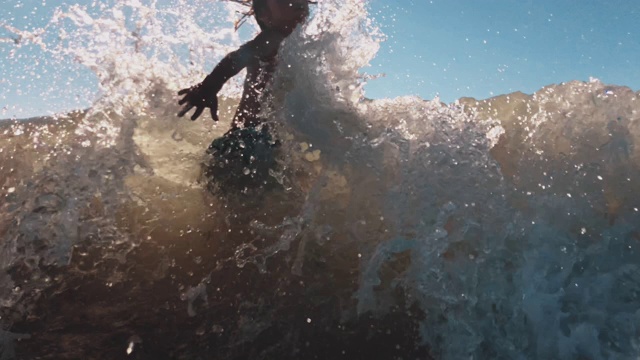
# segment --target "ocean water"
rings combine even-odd
[[[207,178],[207,146],[226,131],[239,93],[239,81],[226,88],[218,126],[207,118],[194,122],[177,118],[176,91],[201,79],[213,63],[249,35],[232,31],[238,5],[223,2],[212,8],[195,1],[124,0],[87,7],[76,5],[60,8],[42,33],[22,33],[21,41],[43,48],[61,63],[73,61],[97,74],[100,95],[90,108],[49,118],[2,121],[0,134],[0,359],[529,359],[634,359],[640,356],[640,152],[640,93],[623,86],[606,85],[597,80],[550,85],[531,95],[515,93],[484,100],[465,98],[451,104],[411,97],[375,100],[365,99],[366,68],[384,37],[370,18],[364,2],[323,1],[314,7],[312,18],[283,44],[266,116],[279,145],[263,155],[273,161],[267,171],[249,162],[241,171],[220,171],[215,179]]]

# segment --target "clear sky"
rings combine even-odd
[[[607,83],[629,86],[637,91],[640,86],[640,1],[633,0],[372,0],[371,5],[372,12],[379,21],[388,37],[370,72],[379,69],[387,74],[387,78],[370,83],[368,95],[375,98],[411,94],[430,99],[439,94],[443,101],[449,102],[463,96],[485,98],[514,91],[533,92],[545,85],[573,80],[587,80],[593,76]]]
[[[428,99],[439,95],[443,101],[450,102],[462,96],[485,98],[514,91],[533,92],[545,85],[572,80],[585,80],[596,77],[607,83],[629,86],[635,90],[640,89],[640,28],[637,24],[640,17],[640,1],[630,0],[370,0],[371,14],[389,37],[371,66],[363,71],[370,73],[386,73],[385,77],[367,84],[367,96],[373,98],[415,95]],[[9,34],[0,29],[0,117],[22,117],[87,105],[82,94],[73,94],[76,86],[95,82],[90,72],[79,69],[66,69],[63,73],[47,67],[46,58],[32,57],[10,60],[8,55],[14,45],[1,42]],[[63,0],[1,0],[0,24],[9,24],[19,28],[42,25]],[[65,83],[57,91],[41,93],[52,81]],[[78,0],[88,4],[91,0]]]

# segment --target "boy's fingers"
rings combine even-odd
[[[191,118],[192,121],[196,120],[202,113],[204,111],[204,107],[202,106],[198,106],[200,107],[197,107],[195,112],[194,113]]]
[[[183,89],[178,92],[178,95],[182,95],[186,93],[191,89],[187,88],[185,89]]]
[[[187,105],[181,109],[179,113],[178,112],[178,117],[182,117],[190,110],[195,106],[191,104],[189,104]]]
[[[214,121],[218,121],[219,119],[217,114],[217,110],[213,108],[210,109],[211,113],[211,116]]]

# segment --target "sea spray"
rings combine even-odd
[[[363,2],[322,1],[313,10],[313,18],[283,43],[267,115],[282,146],[279,168],[270,172],[281,186],[262,193],[237,191],[211,194],[198,176],[208,144],[227,129],[211,126],[208,119],[194,123],[176,118],[175,90],[199,81],[217,58],[244,39],[232,31],[231,22],[220,23],[227,45],[207,42],[209,31],[194,29],[205,4],[182,1],[172,10],[162,10],[164,2],[117,2],[94,13],[77,6],[59,12],[59,20],[72,22],[66,39],[78,39],[56,50],[94,67],[103,93],[91,110],[55,122],[5,124],[2,130],[2,246],[3,328],[34,335],[17,343],[20,355],[36,357],[45,345],[64,358],[83,358],[90,349],[111,358],[147,350],[150,357],[307,358],[315,356],[363,358],[601,358],[624,359],[638,355],[640,181],[638,139],[640,131],[638,92],[594,81],[552,85],[532,95],[516,93],[482,101],[463,99],[451,105],[412,97],[367,100],[361,86],[370,77],[361,70],[372,59],[383,37],[369,19]],[[48,333],[52,323],[64,329],[88,325],[92,331]],[[221,107],[228,122],[234,106],[225,100]],[[132,336],[140,340],[130,349]]]

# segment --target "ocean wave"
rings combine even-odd
[[[231,183],[253,176],[271,185],[249,187],[209,186],[219,180],[206,178],[208,144],[226,131],[235,106],[238,87],[230,87],[221,106],[221,123],[213,126],[209,118],[194,123],[176,118],[175,90],[200,79],[208,63],[242,40],[227,21],[216,37],[201,27],[200,8],[181,0],[166,8],[152,1],[120,1],[96,14],[78,5],[59,10],[46,31],[65,31],[67,41],[46,47],[66,61],[72,58],[96,72],[102,94],[90,109],[49,119],[0,123],[0,235],[0,317],[2,343],[14,345],[18,358],[118,358],[131,351],[144,358],[292,358],[327,357],[373,358],[624,359],[639,355],[640,163],[639,94],[625,87],[605,85],[597,80],[550,85],[531,95],[515,93],[484,100],[463,99],[451,104],[411,97],[373,100],[365,98],[363,69],[374,56],[383,37],[368,16],[364,2],[319,2],[310,21],[283,43],[269,106],[263,110],[278,145],[273,166],[265,175],[253,172],[230,173]],[[233,20],[234,6],[220,3],[218,17]]]

